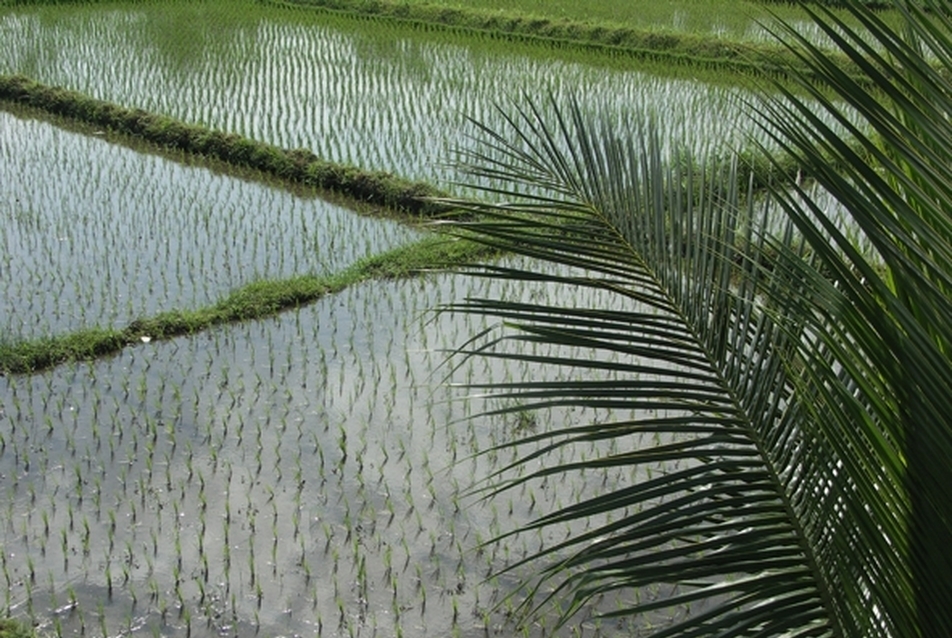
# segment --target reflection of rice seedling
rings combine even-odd
[[[100,630],[103,637],[108,637],[109,635],[107,627],[107,621],[104,606],[102,602],[99,602],[97,608],[97,615],[99,623]]]
[[[333,386],[315,399],[313,383],[302,389],[301,378],[316,369],[320,351],[330,353],[330,344],[286,359],[288,350],[311,347],[294,334],[316,334],[303,309],[293,321],[283,318],[221,331],[217,346],[210,335],[175,341],[176,357],[161,361],[174,343],[156,344],[144,405],[120,401],[120,373],[110,387],[109,361],[94,365],[103,396],[117,396],[117,401],[102,400],[99,415],[103,435],[116,442],[115,460],[95,453],[88,422],[92,411],[80,401],[64,399],[84,416],[55,433],[61,447],[66,434],[75,428],[79,449],[76,459],[86,490],[81,506],[73,492],[73,462],[35,487],[40,503],[54,481],[70,492],[66,503],[75,510],[77,534],[68,535],[64,554],[79,550],[84,514],[92,531],[91,559],[83,569],[104,569],[109,528],[120,551],[110,569],[114,600],[105,606],[111,631],[126,630],[128,617],[172,606],[182,614],[165,629],[185,635],[184,608],[219,620],[192,624],[192,635],[205,637],[236,615],[237,627],[249,629],[257,603],[262,635],[308,631],[339,614],[335,601],[343,601],[347,631],[360,636],[377,626],[379,635],[435,635],[450,627],[450,594],[464,569],[470,581],[475,569],[482,575],[484,558],[460,558],[473,516],[483,534],[489,508],[472,507],[460,495],[459,484],[489,464],[451,464],[449,450],[468,441],[467,427],[454,435],[440,425],[444,418],[436,401],[414,399],[387,383],[390,368],[399,387],[413,374],[424,379],[428,365],[416,354],[409,358],[417,373],[400,369],[401,333],[371,328],[382,323],[370,308],[377,302],[396,316],[406,313],[392,301],[363,301],[351,294],[333,309],[356,317],[354,352],[348,352],[346,328],[340,326],[340,358],[327,363],[344,367],[348,379],[360,369],[347,358],[363,357],[366,383],[360,394],[348,380],[342,397],[333,397]],[[229,386],[217,403],[214,392],[196,397],[196,408],[168,406],[176,384],[186,398],[201,384],[201,371],[209,366],[213,380],[224,358],[229,359]],[[1,427],[7,439],[6,462],[14,444],[29,450],[32,440]],[[41,536],[43,507],[38,507],[27,527],[33,544]],[[47,508],[51,528],[67,531],[67,512]],[[474,596],[456,593],[461,626]],[[141,585],[143,609],[130,612],[129,599]],[[293,483],[281,484],[274,462],[277,455]],[[97,476],[100,480],[102,509],[95,507],[91,493]],[[382,294],[375,283],[368,297],[397,299],[398,293]],[[243,409],[244,431],[239,445],[240,422],[228,414]],[[393,419],[385,418],[380,402],[394,404]],[[267,378],[269,351],[275,360],[275,379]],[[269,558],[268,575],[256,563],[264,551]],[[258,370],[265,379],[261,391],[252,390]],[[94,460],[89,466],[81,448],[87,442]],[[288,547],[277,541],[294,533],[296,544]],[[21,481],[19,496],[25,502],[28,478]],[[36,568],[42,578],[45,563],[37,552]],[[230,409],[229,388],[242,403]],[[56,566],[54,580],[62,588],[63,571]],[[411,576],[419,563],[421,591]],[[423,414],[432,409],[437,415],[428,426]],[[130,357],[122,355],[115,365],[129,367]],[[407,300],[423,305],[430,300],[407,295]],[[123,427],[124,439],[106,433]],[[50,451],[50,468],[57,465],[56,452]],[[175,360],[195,362],[189,371]],[[506,524],[505,508],[500,504],[499,520]],[[138,367],[125,372],[137,382]],[[149,419],[158,426],[154,444]],[[270,551],[265,523],[271,519]],[[283,329],[294,347],[283,346]],[[22,510],[13,510],[10,520],[18,520]],[[25,557],[15,567],[24,575]],[[63,622],[67,635],[77,625]],[[277,377],[286,378],[287,387],[278,386]],[[387,612],[396,604],[399,618]],[[274,632],[276,621],[286,628]],[[377,354],[362,354],[370,346]],[[138,437],[138,453],[131,452]]]
[[[83,531],[82,529],[82,539],[83,555],[88,556],[90,552],[90,547],[91,533],[88,519],[84,514],[82,522]]]

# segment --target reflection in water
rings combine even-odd
[[[45,122],[23,119],[0,110],[0,212],[0,334],[10,337],[35,338],[93,326],[123,326],[138,317],[168,310],[209,306],[233,289],[258,279],[280,279],[302,274],[335,273],[363,258],[413,241],[420,234],[394,221],[362,215],[304,192],[291,193],[284,189],[139,152],[92,137],[71,133]]]
[[[492,571],[574,530],[562,528],[515,537],[498,546],[479,548],[481,542],[558,505],[638,478],[623,471],[550,479],[485,502],[464,491],[512,458],[509,451],[470,456],[511,438],[521,425],[503,417],[464,419],[476,406],[463,401],[447,402],[440,349],[457,345],[478,328],[465,318],[427,315],[437,304],[468,295],[505,294],[518,299],[530,291],[450,275],[421,280],[370,283],[270,320],[217,329],[198,336],[131,348],[111,360],[68,366],[30,377],[0,378],[0,465],[7,505],[0,512],[8,603],[17,615],[31,609],[41,626],[75,636],[102,619],[110,636],[133,625],[136,635],[248,635],[254,626],[264,635],[332,635],[483,636],[485,625],[506,627],[505,607],[492,609],[513,586],[513,578],[488,578]],[[465,365],[453,377],[459,381],[521,377],[550,378],[556,371],[480,361]],[[539,415],[533,427],[542,430],[607,417],[607,413],[553,410]],[[632,628],[586,624],[583,635],[637,635]],[[556,287],[534,291],[541,298],[566,299],[570,292]],[[562,458],[592,456],[595,446],[581,446]],[[622,603],[605,599],[605,609]]]

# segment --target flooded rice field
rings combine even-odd
[[[645,72],[608,55],[511,44],[495,39],[465,39],[384,22],[343,20],[323,13],[279,8],[246,1],[211,1],[196,3],[138,3],[134,5],[73,5],[0,11],[0,38],[5,44],[0,73],[20,73],[47,84],[62,86],[102,99],[231,132],[286,148],[307,148],[322,158],[443,184],[459,177],[443,165],[453,150],[471,147],[466,117],[495,126],[503,121],[496,107],[524,94],[539,98],[551,94],[560,104],[576,96],[585,113],[600,113],[615,128],[640,130],[651,119],[671,153],[686,149],[699,157],[712,149],[749,148],[751,138],[772,147],[770,140],[750,118],[751,107],[761,99],[752,91],[733,86]]]
[[[505,294],[515,298],[557,299],[573,292],[562,287],[522,288],[449,274],[416,280],[368,283],[275,318],[215,329],[196,336],[134,347],[109,360],[66,365],[37,375],[0,378],[0,468],[5,506],[0,510],[5,606],[57,635],[116,635],[209,636],[228,635],[451,636],[513,635],[505,601],[519,574],[493,576],[503,566],[580,529],[569,527],[512,537],[495,546],[483,542],[561,504],[637,479],[623,470],[603,471],[530,483],[490,500],[470,492],[477,482],[512,461],[512,450],[490,450],[517,435],[607,417],[596,412],[549,410],[528,423],[511,416],[475,417],[476,412],[506,405],[466,401],[446,383],[445,350],[454,348],[481,327],[470,318],[428,312],[442,303],[470,295]],[[448,378],[463,383],[530,376],[542,380],[565,370],[532,368],[523,363],[474,360],[462,363]],[[632,627],[580,622],[558,635],[637,635]],[[561,451],[561,460],[582,459],[598,451],[594,444]],[[527,635],[548,635],[546,626],[527,627]],[[625,603],[607,598],[600,603],[606,608]]]
[[[261,279],[279,279],[301,274],[332,274],[363,258],[416,240],[421,234],[396,221],[361,214],[308,192],[291,192],[279,185],[214,171],[192,159],[172,159],[113,144],[97,136],[68,131],[53,124],[0,110],[0,251],[0,330],[8,340],[37,338],[84,328],[122,326],[139,317],[173,309],[206,307],[239,286]]]

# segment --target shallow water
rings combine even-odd
[[[441,384],[447,370],[441,350],[458,345],[481,325],[475,320],[427,313],[438,304],[472,294],[505,294],[513,298],[566,299],[564,288],[528,289],[453,276],[365,284],[272,319],[216,329],[197,336],[135,347],[105,361],[69,365],[34,376],[0,378],[0,464],[5,502],[0,519],[7,606],[17,615],[30,615],[47,631],[80,636],[83,630],[166,636],[265,635],[336,635],[479,636],[507,626],[506,606],[492,610],[513,587],[515,576],[485,580],[491,571],[581,528],[569,526],[512,538],[501,544],[479,549],[480,542],[572,499],[633,481],[637,475],[617,471],[535,482],[486,502],[465,491],[513,457],[506,451],[470,456],[516,435],[519,424],[509,416],[467,418],[481,403],[449,399],[460,394]],[[459,382],[520,377],[549,378],[567,371],[472,360],[451,376]],[[539,431],[609,416],[597,411],[550,411],[541,413],[532,426]],[[630,635],[631,628],[580,622],[559,635]],[[591,455],[598,449],[588,445],[563,451],[563,460]]]
[[[130,149],[94,136],[68,131],[53,124],[0,111],[0,238],[0,334],[8,339],[35,338],[91,326],[122,326],[139,316],[210,305],[235,288],[255,280],[287,278],[299,274],[327,274],[341,270],[357,260],[416,240],[421,234],[396,221],[359,214],[307,191],[291,192],[280,186],[214,171],[182,156],[175,160]]]

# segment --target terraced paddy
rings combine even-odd
[[[493,125],[501,123],[496,107],[524,93],[539,96],[551,93],[558,102],[578,95],[586,112],[600,113],[615,126],[639,129],[652,118],[671,151],[686,149],[699,156],[711,149],[749,148],[751,137],[769,145],[767,138],[750,119],[748,102],[757,103],[753,92],[733,85],[694,80],[690,69],[676,77],[633,69],[630,60],[609,55],[514,44],[490,38],[463,41],[453,36],[382,22],[346,21],[310,11],[260,7],[259,3],[210,2],[188,5],[174,2],[137,4],[134,10],[99,5],[22,9],[0,16],[0,38],[11,44],[0,65],[0,73],[21,73],[47,84],[63,86],[105,100],[236,133],[285,148],[308,148],[322,158],[444,184],[459,177],[443,166],[454,150],[471,147],[466,117]],[[711,73],[696,72],[706,80],[715,79]]]
[[[513,537],[496,546],[481,543],[567,501],[639,478],[615,471],[531,484],[489,501],[469,492],[474,479],[503,468],[511,457],[490,448],[520,434],[605,418],[603,414],[553,410],[527,422],[505,414],[472,418],[478,410],[512,406],[455,400],[464,392],[445,385],[557,374],[516,363],[466,362],[456,369],[443,365],[447,352],[484,327],[473,318],[431,314],[433,307],[471,295],[595,303],[569,287],[511,287],[449,274],[409,280],[368,282],[270,319],[238,323],[167,341],[145,339],[111,358],[61,366],[38,374],[0,376],[0,475],[5,505],[0,510],[4,609],[54,635],[218,636],[227,635],[430,636],[551,635],[552,616],[523,629],[510,617],[518,572],[494,578],[493,573],[539,547],[559,541],[558,532]],[[494,104],[525,93],[578,96],[587,112],[599,112],[610,125],[637,130],[654,118],[671,152],[745,147],[755,127],[744,120],[744,88],[632,69],[625,60],[458,37],[373,22],[358,22],[240,2],[148,3],[24,8],[0,12],[1,73],[19,73],[105,99],[343,162],[444,184],[458,175],[438,164],[470,144],[464,117],[498,123]],[[361,258],[416,241],[419,231],[251,176],[211,169],[194,158],[155,155],[30,117],[0,111],[0,281],[0,334],[5,341],[59,334],[87,326],[110,326],[175,307],[202,307],[250,280],[340,271]],[[557,636],[638,636],[641,627],[593,621],[587,615]],[[585,446],[564,452],[581,461],[598,450]],[[612,610],[626,601],[604,597],[595,609]]]
[[[0,180],[5,186],[0,193],[0,247],[0,329],[8,340],[35,338],[94,326],[113,327],[165,310],[207,307],[235,288],[260,279],[281,279],[303,274],[324,275],[342,270],[360,259],[416,240],[420,234],[395,221],[363,215],[320,198],[317,193],[290,193],[287,188],[213,171],[202,165],[135,151],[94,136],[70,132],[49,123],[0,111]]]

